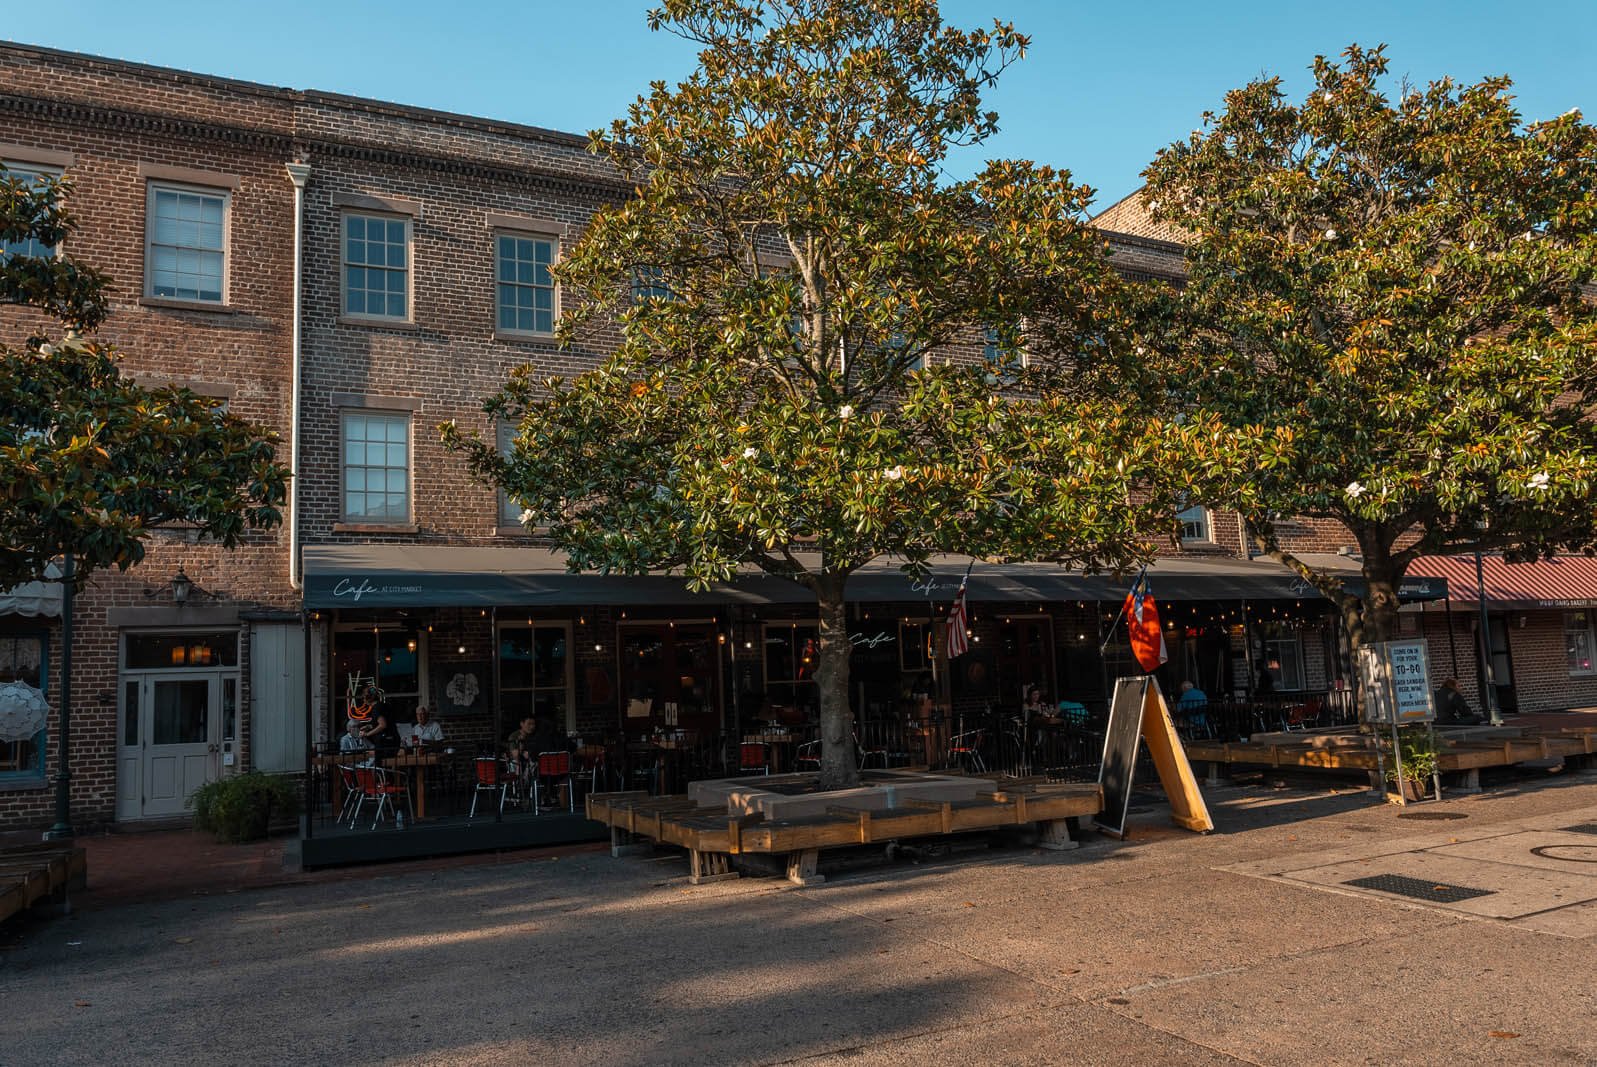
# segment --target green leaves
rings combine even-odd
[[[1597,132],[1571,113],[1549,123],[1522,125],[1502,77],[1464,88],[1445,80],[1389,98],[1383,88],[1387,62],[1381,51],[1351,47],[1340,64],[1317,58],[1314,91],[1298,106],[1286,102],[1277,79],[1261,80],[1227,95],[1226,107],[1189,140],[1164,149],[1147,171],[1153,214],[1190,232],[1189,283],[1181,295],[1181,335],[1163,338],[1170,379],[1183,396],[1229,426],[1241,461],[1212,487],[1213,498],[1236,500],[1269,543],[1275,514],[1331,518],[1347,524],[1367,557],[1397,578],[1414,556],[1484,545],[1530,555],[1593,543],[1595,516],[1590,470],[1597,459],[1597,432],[1591,420],[1597,312],[1580,294],[1597,276]]]
[[[121,379],[115,352],[73,334],[53,345],[35,336],[18,349],[0,347],[0,588],[38,579],[56,556],[73,552],[80,582],[102,567],[126,568],[139,562],[151,525],[185,521],[230,548],[251,531],[277,525],[286,495],[287,471],[274,462],[273,434],[222,411],[218,402],[178,389],[147,390]],[[73,327],[90,328],[104,318],[104,277],[70,260],[12,255],[0,267],[0,299],[43,309]],[[58,203],[65,184],[46,182],[43,187],[0,180],[0,236],[17,242],[31,237],[50,245],[62,241],[73,225]]]

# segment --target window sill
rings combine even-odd
[[[333,533],[411,534],[416,534],[420,532],[419,526],[414,524],[386,523],[336,522],[332,528]]]
[[[196,311],[227,315],[235,315],[239,313],[238,308],[230,305],[204,301],[186,300],[170,298],[145,296],[138,299],[141,306],[164,309]]]
[[[338,325],[386,329],[404,332],[412,332],[419,329],[413,320],[392,319],[375,317],[360,317],[345,315],[339,315],[336,320]]]
[[[521,331],[496,328],[493,335],[493,341],[498,342],[527,343],[532,342],[540,342],[550,344],[556,343],[556,335],[552,332]]]
[[[40,790],[44,789],[49,785],[46,776],[42,774],[18,774],[14,776],[6,774],[0,776],[0,793]]]
[[[494,529],[494,535],[498,537],[519,537],[523,538],[546,537],[548,532],[547,527],[538,527],[530,529],[520,525],[500,525]]]

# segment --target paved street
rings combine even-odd
[[[1128,843],[1096,837],[1072,854],[974,847],[915,863],[872,860],[833,870],[826,885],[800,890],[772,878],[689,887],[681,857],[622,858],[586,851],[509,865],[427,869],[151,903],[93,902],[69,920],[29,919],[0,938],[1,1063],[782,1063],[1424,1064],[1596,1062],[1597,836],[1563,828],[1597,823],[1597,779],[1565,774],[1409,810],[1466,818],[1411,820],[1357,792],[1251,786],[1208,791],[1219,832],[1204,838],[1165,828],[1156,809],[1132,816],[1138,831]],[[1486,891],[1448,906],[1347,886],[1363,871]]]

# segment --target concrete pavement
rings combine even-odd
[[[981,848],[918,864],[846,863],[822,886],[799,890],[771,878],[689,887],[684,860],[671,854],[616,860],[591,851],[508,865],[427,870],[149,903],[114,901],[62,921],[30,920],[0,956],[0,1063],[158,1062],[507,1063],[1103,1063],[1437,1064],[1597,1062],[1597,917],[1573,897],[1597,898],[1597,865],[1526,855],[1525,842],[1597,816],[1597,782],[1561,776],[1411,810],[1466,815],[1452,822],[1407,820],[1359,792],[1247,787],[1208,792],[1219,832],[1202,838],[1159,825],[1157,810],[1134,816],[1130,842],[1095,837],[1074,853]],[[1464,880],[1505,865],[1559,873],[1564,904],[1506,918],[1351,888],[1322,872],[1367,858],[1425,874],[1434,857]]]

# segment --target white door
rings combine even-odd
[[[120,818],[153,818],[186,815],[188,798],[201,785],[219,774],[219,716],[220,674],[213,672],[172,672],[124,679],[123,741],[120,747],[118,814]]]

